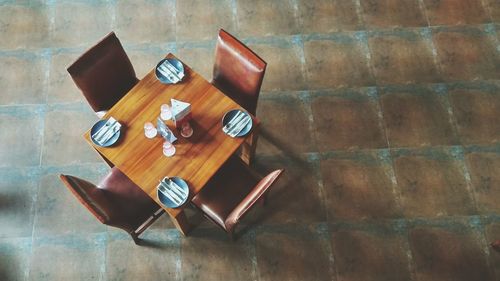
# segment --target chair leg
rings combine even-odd
[[[254,130],[250,136],[245,140],[241,147],[240,157],[247,165],[251,165],[255,155],[258,137],[258,126],[256,126]]]
[[[140,245],[142,240],[141,240],[135,232],[131,232],[128,234],[130,234],[133,240],[136,245]]]

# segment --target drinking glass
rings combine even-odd
[[[181,127],[181,133],[180,131],[182,137],[188,138],[192,136],[193,135],[193,131],[192,127],[191,127],[189,122],[184,122]]]
[[[168,140],[164,140],[166,141],[163,144],[163,154],[168,157],[170,157],[174,155],[176,151],[176,150],[172,143],[171,144]]]
[[[161,119],[167,121],[165,120],[170,120],[172,117],[172,112],[170,106],[166,104],[162,104],[160,109],[161,109],[160,117]]]
[[[144,133],[147,138],[154,138],[157,134],[157,130],[151,122],[146,122],[144,125]]]

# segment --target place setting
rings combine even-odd
[[[248,113],[242,110],[236,109],[227,112],[223,117],[222,122],[222,131],[229,136],[234,138],[237,137],[242,137],[246,135],[251,131],[253,123],[252,118]]]
[[[164,205],[169,208],[177,208],[185,204],[189,196],[189,189],[187,184],[182,178],[178,177],[164,177],[159,183],[157,187],[157,195],[160,202]]]
[[[175,84],[181,81],[185,76],[183,63],[177,59],[173,58],[168,58],[160,61],[157,65],[155,71],[156,76],[159,81],[165,84]]]
[[[120,137],[120,133],[122,125],[118,121],[112,117],[108,119],[99,120],[91,129],[90,134],[92,142],[97,145],[103,147],[107,147],[111,146],[117,142]]]

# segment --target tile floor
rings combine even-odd
[[[337,280],[341,281],[392,280],[500,280],[500,253],[492,252],[487,243],[500,237],[500,6],[496,0],[217,0],[117,1],[1,0],[0,11],[0,280]],[[76,57],[110,31],[116,31],[141,78],[168,52],[173,52],[210,80],[216,33],[221,26],[243,40],[269,63],[257,112],[263,123],[256,166],[260,172],[283,166],[287,172],[271,194],[268,207],[255,209],[246,219],[239,239],[232,243],[224,233],[193,212],[190,216],[197,226],[188,238],[180,236],[165,216],[143,234],[148,246],[137,247],[126,234],[98,223],[63,186],[56,175],[67,172],[94,181],[107,172],[107,167],[80,136],[97,119],[64,70]]]

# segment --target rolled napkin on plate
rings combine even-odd
[[[180,206],[185,203],[189,195],[189,190],[186,185],[184,181],[183,181],[178,178],[175,180],[180,180],[183,187],[179,186],[175,181],[167,177],[159,181],[159,185],[157,187],[158,191],[167,199],[172,203],[162,201],[161,197],[159,196],[160,201],[168,207],[172,207],[175,208]]]
[[[155,74],[157,78],[161,83],[168,84],[175,84],[181,81],[185,76],[184,67],[182,62],[174,58],[167,58],[160,61],[156,66],[155,70]]]
[[[233,126],[233,128],[228,131],[230,132],[227,133],[229,136],[234,137],[238,135],[247,125],[251,120],[251,117],[247,115],[248,116],[246,116]]]
[[[101,146],[106,146],[106,145],[120,130],[122,125],[116,120],[112,117],[110,117],[96,132],[92,134],[91,138],[92,138],[94,142]]]

